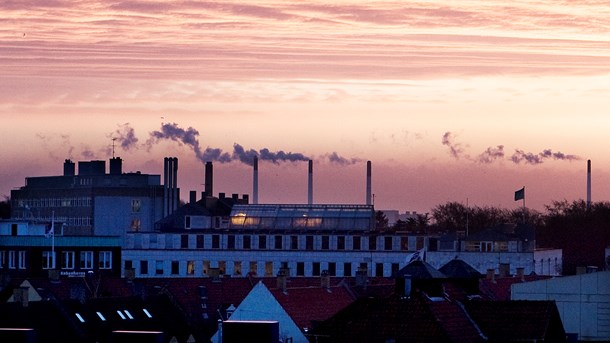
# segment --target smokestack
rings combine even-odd
[[[587,163],[587,198],[586,202],[587,210],[590,210],[591,206],[591,160],[588,160]]]
[[[169,204],[169,165],[170,165],[168,156],[164,158],[163,180],[163,190],[164,188],[163,197],[163,215],[164,217],[168,215],[169,215],[169,210],[168,212]]]
[[[178,167],[178,158],[174,156],[173,160],[172,181],[172,204],[171,213],[172,213],[178,208],[179,202],[179,192],[177,183]]]
[[[313,204],[313,161],[309,159],[308,164],[308,204],[311,205]]]
[[[253,162],[253,196],[252,203],[254,204],[258,204],[258,157],[254,155]]]
[[[371,161],[367,161],[367,166],[366,187],[366,205],[372,205],[372,187],[371,183],[372,171]]]
[[[206,162],[205,167],[205,179],[204,184],[205,192],[207,196],[213,196],[213,167],[212,162]]]

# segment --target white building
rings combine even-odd
[[[578,339],[582,341],[610,341],[610,271],[604,271],[550,279],[524,283],[513,284],[511,291],[511,300],[554,300],[557,305],[566,333],[578,334]]]

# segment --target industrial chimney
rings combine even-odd
[[[253,162],[253,196],[252,203],[254,204],[258,204],[258,157],[254,155]]]
[[[212,162],[206,162],[205,167],[205,175],[204,188],[206,196],[213,196],[213,167]]]
[[[308,204],[311,205],[313,204],[313,161],[309,159],[308,166]]]
[[[366,205],[372,205],[372,182],[371,180],[372,176],[372,172],[371,161],[367,161],[367,166],[366,187]]]
[[[587,186],[586,193],[587,191],[586,197],[587,195],[586,202],[587,210],[590,210],[591,206],[591,160],[588,160],[587,163]]]
[[[165,157],[164,161],[164,216],[172,214],[175,209],[177,209],[179,201],[179,196],[177,182],[178,160],[176,157]]]

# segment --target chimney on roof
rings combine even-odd
[[[487,268],[486,279],[490,281],[495,282],[495,269],[491,268],[489,268],[488,270]]]
[[[521,281],[525,281],[524,268],[525,267],[517,267],[516,270],[516,277],[518,277]]]
[[[330,291],[330,275],[328,270],[323,270],[321,274],[321,287],[327,290],[328,291]]]
[[[365,267],[359,266],[356,272],[356,286],[366,288],[368,280],[368,269]]]
[[[281,268],[278,272],[277,279],[277,287],[285,294],[287,294],[287,280],[289,273],[289,269],[287,268]]]
[[[189,203],[192,204],[196,203],[197,199],[196,200],[197,196],[197,192],[195,191],[190,191],[189,196]]]
[[[122,173],[122,159],[119,157],[114,157],[109,160],[109,174],[114,175],[121,175]]]
[[[510,264],[508,263],[500,263],[499,266],[499,277],[502,278],[508,277],[510,274]]]
[[[28,307],[29,303],[29,287],[27,286],[20,286],[13,289],[13,298],[14,302],[19,303],[21,303],[22,307]]]
[[[64,162],[64,176],[75,176],[75,163],[70,160],[71,159],[66,159]]]

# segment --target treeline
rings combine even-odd
[[[402,231],[417,233],[440,234],[466,230],[471,234],[504,223],[526,223],[536,228],[536,243],[538,248],[563,248],[564,274],[574,274],[577,266],[596,266],[602,269],[607,265],[604,259],[605,248],[610,246],[610,202],[595,202],[588,208],[586,202],[582,200],[570,202],[563,200],[545,206],[545,210],[542,212],[526,208],[506,209],[495,207],[466,206],[462,203],[454,202],[439,205],[432,209],[430,214],[419,215],[406,221],[399,221],[392,226],[386,226],[385,230]],[[377,222],[379,228],[383,229],[383,221],[378,215]]]

